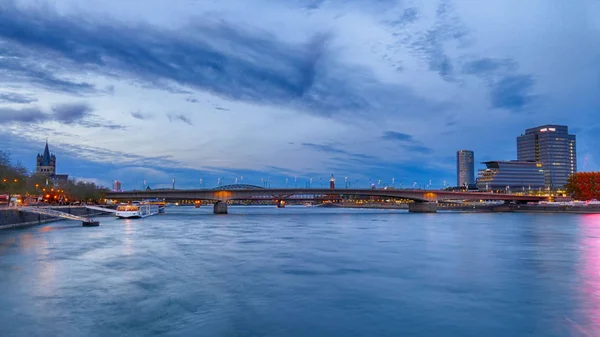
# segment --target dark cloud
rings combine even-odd
[[[463,73],[474,75],[486,77],[494,74],[499,71],[505,71],[512,70],[514,66],[510,60],[499,60],[488,58],[482,58],[477,60],[469,61],[463,65]]]
[[[411,135],[399,132],[393,131],[387,131],[383,134],[382,138],[386,140],[394,140],[404,142],[411,142],[413,141],[413,137]]]
[[[95,89],[91,85],[57,77],[54,73],[66,74],[72,72],[91,71],[117,77],[128,76],[148,85],[173,91],[174,84],[196,88],[228,98],[259,103],[282,104],[324,116],[335,116],[339,111],[365,115],[374,110],[384,113],[391,113],[401,104],[408,114],[433,110],[428,101],[420,99],[406,87],[381,83],[365,68],[343,66],[333,61],[329,47],[331,35],[327,33],[317,33],[304,44],[294,45],[280,41],[271,34],[208,18],[181,31],[164,30],[142,24],[131,26],[109,21],[95,22],[91,19],[82,20],[78,17],[61,16],[49,8],[22,10],[9,0],[0,12],[0,40],[6,41],[7,49],[21,50],[24,56],[10,60],[11,64],[0,64],[0,68],[10,77],[20,76],[49,87],[55,85],[65,90],[79,92]],[[44,68],[30,66],[44,63]]]
[[[514,111],[519,110],[527,106],[533,101],[534,97],[531,92],[534,85],[534,81],[531,76],[523,75],[513,75],[511,76],[506,76],[493,85],[490,91],[490,98],[492,107],[510,110]]]
[[[411,145],[406,147],[409,151],[424,154],[429,154],[434,152],[433,149],[430,148],[422,145],[418,145],[414,144],[416,145]]]
[[[56,105],[51,108],[54,114],[54,119],[64,124],[73,124],[79,122],[83,119],[92,115],[93,108],[86,103],[70,103],[66,104]]]
[[[48,115],[44,113],[44,112],[37,108],[29,108],[17,109],[2,107],[0,107],[0,124],[21,123],[34,123],[46,121],[48,119]]]
[[[152,118],[152,116],[148,114],[146,114],[142,113],[138,111],[136,112],[131,112],[130,115],[135,118],[141,120],[146,120]]]
[[[167,116],[170,122],[176,121],[180,121],[185,123],[189,125],[193,125],[193,124],[189,117],[186,116],[181,114],[177,114],[179,115],[169,115]]]
[[[415,140],[413,136],[408,134],[403,133],[394,131],[385,131],[381,137],[382,139],[390,141],[395,141],[400,143],[401,147],[411,152],[419,153],[424,154],[432,153],[433,149],[427,147],[421,144],[419,141]]]
[[[15,56],[11,56],[15,51],[23,49],[17,45],[11,44],[12,49],[3,47],[0,43],[0,83],[8,83],[12,85],[19,83],[42,88],[48,91],[75,94],[82,94],[99,92],[94,85],[88,83],[73,81],[67,78],[55,76],[55,72],[64,71],[64,66],[71,65],[68,61],[60,67],[50,66],[52,60],[38,59],[39,55],[34,51],[28,51],[20,52]],[[0,41],[2,43],[3,17],[6,13],[0,6]],[[74,66],[70,70],[77,70]]]
[[[517,67],[511,60],[505,59],[501,59],[481,58],[465,63],[462,70],[466,74],[473,75],[483,80],[489,88],[490,103],[493,108],[503,109],[516,112],[521,110],[534,101],[535,97],[532,93],[535,83],[534,79],[532,75],[520,74],[517,71]]]
[[[447,43],[452,42],[456,42],[461,46],[467,44],[468,30],[460,18],[455,14],[451,2],[443,0],[437,6],[435,20],[432,27],[428,29],[417,38],[414,42],[410,44],[411,49],[417,53],[421,59],[427,62],[429,69],[438,73],[443,80],[450,81],[456,81],[456,74],[454,62],[445,49]]]
[[[17,109],[5,107],[0,107],[0,124],[23,123],[33,124],[34,123],[42,123],[54,121],[67,125],[76,125],[91,128],[125,129],[125,126],[102,120],[96,115],[92,113],[93,109],[86,103],[68,103],[53,106],[50,113],[36,107]]]
[[[37,99],[24,95],[16,93],[12,93],[0,92],[0,103],[26,104],[32,103],[37,101]]]
[[[197,99],[192,97],[189,97],[185,99],[187,102],[194,103],[198,103],[198,100]]]
[[[302,143],[302,146],[308,148],[315,150],[319,152],[323,152],[333,154],[338,154],[346,156],[352,158],[362,160],[374,159],[376,157],[359,153],[355,153],[344,150],[337,147],[333,145],[325,144],[306,143]]]

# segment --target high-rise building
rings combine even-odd
[[[474,152],[469,150],[458,150],[457,153],[457,186],[466,186],[471,185],[475,183],[474,155]]]
[[[560,125],[544,125],[538,127],[527,129],[526,132],[517,138],[517,147],[518,161],[533,161],[541,163],[545,174],[545,186],[554,189],[563,188],[567,181],[569,176],[577,172],[576,147],[576,136],[568,133],[568,127]]]
[[[121,191],[121,182],[116,180],[114,182],[113,190],[117,192],[120,191]]]
[[[523,191],[538,190],[545,187],[545,178],[543,169],[541,163],[530,161],[489,161],[484,163],[487,168],[483,170],[479,170],[479,175],[477,181],[477,188],[480,190],[498,190]]]

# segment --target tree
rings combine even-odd
[[[600,172],[579,172],[574,174],[569,177],[568,182],[565,187],[567,191],[574,199],[581,200],[585,200],[600,199]]]
[[[23,193],[26,182],[28,177],[28,173],[25,167],[19,163],[14,164],[11,159],[8,153],[0,151],[0,193],[8,194],[8,199],[10,203],[11,195]]]

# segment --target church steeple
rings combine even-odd
[[[50,163],[51,157],[48,144],[48,140],[46,140],[46,142],[44,152],[42,158],[42,166],[50,166]]]
[[[46,139],[45,147],[43,154],[38,154],[36,162],[36,173],[40,173],[42,174],[51,176],[55,174],[56,170],[56,157],[52,154],[51,154],[49,149],[48,140]]]

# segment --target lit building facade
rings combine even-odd
[[[545,174],[541,163],[520,161],[489,161],[484,163],[487,169],[479,170],[477,182],[477,186],[479,190],[493,191],[504,190],[509,190],[513,192],[522,191],[537,190],[545,188]]]
[[[120,191],[122,191],[121,182],[116,180],[114,182],[113,190],[117,192]]]
[[[467,150],[458,150],[457,153],[457,186],[461,187],[471,185],[475,183],[474,153],[473,151]]]
[[[577,172],[576,136],[568,133],[568,127],[559,125],[544,125],[534,128],[527,129],[524,134],[517,138],[517,153],[519,161],[534,161],[542,164],[545,175],[545,186],[554,189],[562,189],[567,182],[569,176]]]

